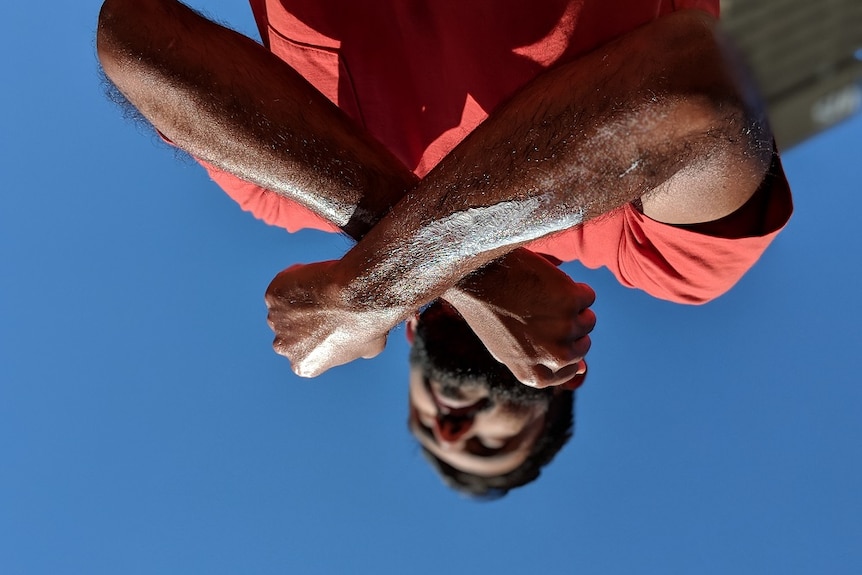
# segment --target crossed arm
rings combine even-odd
[[[441,294],[459,278],[530,241],[577,225],[638,199],[646,216],[670,224],[710,223],[741,212],[762,181],[773,154],[771,136],[756,99],[723,42],[712,18],[698,11],[684,11],[657,20],[573,62],[551,70],[529,84],[474,131],[391,210],[352,250],[336,263],[298,269],[281,280],[278,295],[293,305],[278,317],[286,335],[281,350],[297,365],[307,365],[316,372],[357,356],[364,343],[377,341],[396,323]],[[313,339],[290,337],[291,333],[313,333]]]
[[[97,40],[98,54],[106,75],[158,130],[178,146],[228,172],[280,194],[304,206],[340,227],[344,233],[358,241],[418,182],[416,176],[281,60],[253,41],[200,16],[175,0],[107,0],[101,10]],[[575,283],[548,261],[526,250],[518,250],[451,286],[445,295],[481,336],[491,352],[525,383],[539,387],[564,383],[574,375],[591,342],[587,335],[596,321],[589,308],[595,295],[587,285]],[[289,299],[280,296],[281,281],[293,277],[285,271],[276,278],[267,293],[278,351],[282,351],[287,332],[300,343],[316,341],[312,333],[300,332],[279,324],[280,313],[291,308]],[[350,359],[377,354],[385,343],[385,334],[350,349]],[[303,362],[293,361],[294,370],[305,375],[316,374],[312,359],[307,357]],[[339,363],[334,353],[326,353],[326,366]],[[512,296],[520,288],[531,288],[526,298]]]
[[[533,81],[474,131],[413,189],[332,270],[342,298],[362,309],[412,309],[440,295],[456,279],[515,248],[544,236],[570,228],[639,198],[646,215],[665,223],[690,224],[720,219],[742,207],[759,185],[772,157],[771,139],[754,101],[746,102],[746,87],[728,61],[711,18],[697,11],[684,11],[662,18],[576,61],[554,69]],[[427,257],[428,249],[442,240],[449,246]]]
[[[465,312],[475,308],[483,273],[469,274],[533,239],[574,226],[638,198],[647,216],[672,224],[713,221],[738,210],[758,187],[772,155],[771,141],[756,102],[726,53],[711,18],[696,11],[676,13],[644,27],[576,61],[557,68],[534,81],[486,121],[421,182],[343,116],[287,66],[248,39],[189,15],[174,0],[142,0],[135,4],[135,18],[122,20],[121,0],[107,0],[100,23],[99,54],[106,72],[126,96],[169,138],[198,157],[306,205],[362,241],[339,262],[308,266],[281,274],[270,288],[270,303],[278,307],[277,344],[299,372],[310,375],[378,349],[388,330],[423,304],[442,295]],[[220,67],[199,67],[214,54],[220,54]],[[447,293],[460,280],[464,290]]]

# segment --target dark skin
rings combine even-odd
[[[107,0],[101,10],[97,40],[99,58],[108,77],[158,130],[180,147],[222,169],[288,197],[338,226],[347,235],[359,241],[419,179],[287,65],[252,40],[207,20],[174,0]],[[588,285],[575,283],[543,258],[526,250],[517,250],[454,284],[443,297],[462,300],[462,315],[486,334],[488,349],[524,383],[537,387],[564,384],[582,369],[581,360],[591,345],[588,335],[596,321],[589,308],[595,297]],[[267,293],[271,324],[279,335],[284,300],[277,295],[284,272],[275,278]],[[385,337],[362,347],[361,356],[375,356],[385,344]],[[512,291],[522,292],[524,287],[530,290],[520,299],[512,298]],[[295,363],[295,371],[308,375],[312,373]],[[274,346],[280,352],[283,340],[277,336]],[[509,283],[505,286],[498,282],[503,272]]]
[[[209,53],[223,49],[202,22],[153,30],[140,23],[158,21],[177,4],[169,0],[147,0],[131,9],[119,0],[108,0],[100,20],[99,53],[106,73],[141,111],[176,144],[226,170],[304,203],[362,240],[339,261],[296,267],[279,274],[267,292],[277,351],[288,357],[297,373],[310,376],[382,349],[388,331],[424,304],[463,284],[480,302],[494,299],[492,284],[482,286],[475,272],[532,240],[576,225],[638,199],[646,216],[665,223],[691,225],[741,214],[763,178],[772,154],[771,138],[758,105],[710,17],[698,11],[677,12],[643,27],[575,61],[556,68],[536,79],[498,110],[388,210],[408,186],[386,193],[387,182],[409,182],[374,142],[326,110],[325,101],[288,69],[272,73],[278,59],[233,35],[220,69],[191,73],[203,50]],[[455,294],[451,299],[471,325],[492,325]],[[243,98],[240,86],[266,84],[262,97]],[[196,39],[188,58],[177,58],[191,33]],[[565,367],[581,361],[574,355],[557,357]],[[122,10],[136,12],[124,26]],[[574,319],[590,329],[593,318]],[[338,165],[326,159],[337,150]],[[380,221],[366,214],[388,213]]]
[[[709,16],[691,10],[667,16],[581,58],[538,77],[466,138],[340,261],[297,268],[278,278],[278,297],[291,303],[279,312],[280,351],[295,364],[313,374],[349,360],[368,342],[380,342],[385,333],[419,306],[439,296],[458,278],[534,239],[568,228],[638,199],[646,216],[669,224],[688,225],[719,220],[742,209],[760,185],[774,152],[766,124]],[[443,236],[446,244],[427,255]]]

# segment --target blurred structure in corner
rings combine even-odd
[[[723,26],[744,54],[757,80],[768,109],[771,122],[779,147],[784,150],[848,118],[862,109],[862,0],[721,0]]]

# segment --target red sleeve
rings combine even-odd
[[[281,227],[290,232],[294,232],[307,228],[336,233],[340,231],[337,227],[305,208],[271,191],[245,181],[229,173],[220,170],[202,160],[197,160],[207,171],[212,180],[216,183],[234,200],[238,203],[243,210],[249,212],[257,218],[270,225]]]
[[[680,303],[695,304],[705,303],[725,293],[751,268],[789,219],[792,212],[792,201],[788,184],[778,162],[778,173],[768,177],[768,200],[758,234],[739,237],[721,237],[658,222],[647,217],[629,204],[583,226],[531,244],[530,249],[557,257],[565,261],[578,260],[589,268],[608,267],[622,285],[640,289],[658,298]]]

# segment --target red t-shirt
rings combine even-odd
[[[545,0],[511,0],[502,4],[497,0],[402,2],[395,0],[250,0],[264,44],[391,150],[421,178],[507,98],[549,66],[575,58],[623,34],[678,9],[698,8],[718,16],[718,0]],[[568,261],[578,260],[591,269],[606,265],[625,286],[638,287],[657,297],[684,303],[701,303],[724,293],[753,265],[789,217],[792,207],[786,180],[780,174],[770,194],[770,218],[757,237],[727,238],[710,236],[653,221],[629,205],[579,227],[531,244],[530,248]],[[336,231],[334,226],[285,198],[204,164],[211,176],[243,208],[268,223],[292,231],[307,228]]]

